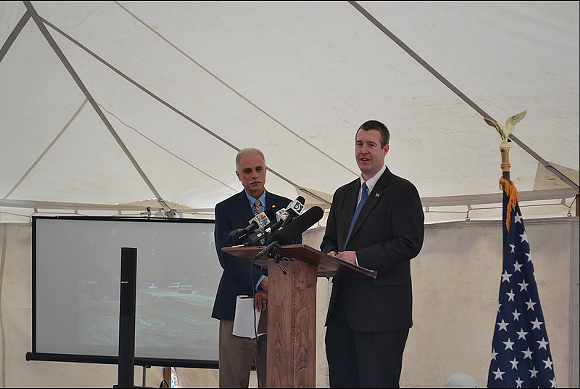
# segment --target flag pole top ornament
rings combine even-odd
[[[507,119],[505,126],[489,118],[484,118],[484,121],[490,126],[495,128],[500,135],[502,139],[500,146],[500,150],[502,158],[501,168],[503,173],[503,178],[509,182],[510,180],[510,174],[509,151],[510,145],[509,135],[514,131],[515,125],[521,121],[526,115],[527,111],[523,111],[518,114],[514,115]],[[503,189],[501,183],[500,184],[500,189]]]
[[[500,124],[494,120],[488,118],[484,118],[485,122],[496,129],[500,135],[502,139],[500,146],[500,148],[510,148],[508,142],[512,142],[509,139],[509,135],[514,131],[515,125],[523,119],[527,113],[527,110],[512,116],[508,118],[505,125]]]

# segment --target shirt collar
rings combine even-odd
[[[386,165],[383,165],[382,169],[379,172],[369,179],[366,182],[368,189],[368,193],[371,193],[374,187],[386,169]],[[365,182],[361,174],[360,180],[361,186]]]
[[[244,190],[244,192],[249,202],[250,207],[253,209],[255,201],[260,199],[262,213],[265,209],[266,204],[265,202],[266,194],[266,190],[265,189],[261,196],[257,199],[247,193],[248,192]]]

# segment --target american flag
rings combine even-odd
[[[487,387],[492,388],[556,388],[556,382],[547,331],[535,279],[529,243],[518,203],[518,195],[513,184],[502,178],[503,194],[503,265],[500,286],[497,317],[494,331]]]

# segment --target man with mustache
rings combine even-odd
[[[266,387],[266,335],[259,336],[257,351],[255,339],[237,337],[232,334],[236,300],[238,295],[255,295],[256,308],[262,308],[262,315],[266,314],[268,286],[267,270],[244,260],[223,252],[221,248],[231,246],[228,236],[231,231],[246,227],[255,214],[270,209],[276,211],[289,205],[290,199],[265,191],[266,173],[267,169],[263,152],[255,148],[247,148],[239,151],[236,157],[236,174],[243,186],[244,190],[215,205],[215,240],[218,257],[223,272],[217,292],[212,314],[212,318],[220,320],[219,335],[219,387],[224,388],[248,388],[250,372],[253,361],[256,367],[259,387]]]
[[[361,125],[355,134],[355,157],[361,173],[360,177],[335,191],[321,247],[321,251],[368,269],[377,270],[377,278],[334,278],[326,321],[326,351],[329,368],[330,386],[356,388],[374,387],[391,388],[399,387],[403,353],[412,320],[412,292],[410,262],[421,250],[424,234],[424,215],[418,191],[412,183],[391,173],[383,161],[389,149],[389,132],[385,124],[371,119]]]

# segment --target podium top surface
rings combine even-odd
[[[318,268],[318,277],[335,277],[358,278],[363,278],[367,277],[376,278],[377,270],[370,270],[326,254],[309,246],[302,244],[294,244],[274,248],[273,252],[278,253],[285,258],[302,261]],[[268,267],[268,255],[263,255],[255,260],[253,259],[265,247],[247,246],[243,247],[223,247],[222,251],[263,267]]]

